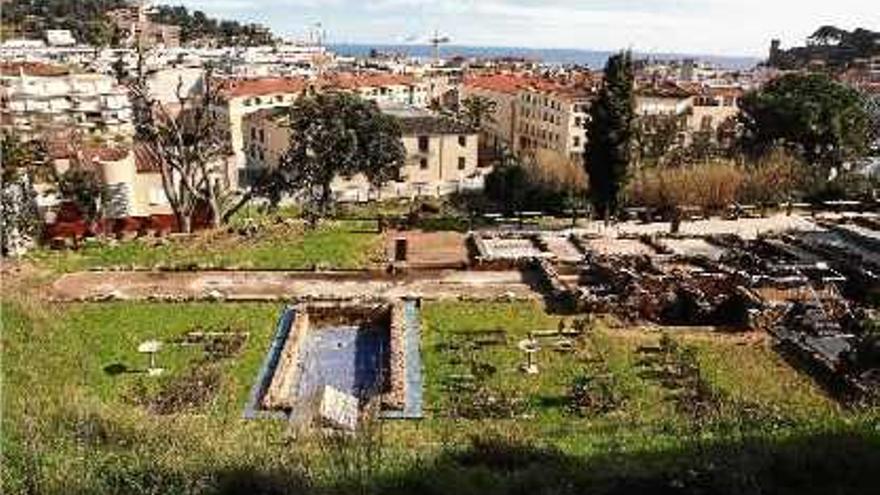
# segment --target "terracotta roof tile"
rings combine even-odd
[[[327,76],[322,80],[321,84],[340,89],[353,89],[367,87],[382,87],[396,85],[411,85],[415,83],[415,79],[411,76],[407,75],[385,74],[361,74],[341,73]]]
[[[308,81],[303,78],[261,78],[259,79],[228,79],[220,81],[220,93],[228,98],[256,96],[279,93],[300,93],[308,87]]]

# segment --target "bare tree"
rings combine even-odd
[[[196,94],[184,94],[182,80],[178,83],[175,106],[171,107],[151,96],[147,83],[141,55],[136,73],[127,83],[134,108],[138,139],[150,148],[150,152],[156,159],[166,196],[182,231],[191,233],[193,218],[201,206],[209,208],[211,225],[216,226],[230,217],[234,211],[244,206],[245,202],[234,201],[236,194],[229,188],[226,157],[230,154],[229,128],[215,114],[214,109],[221,101],[220,89],[213,77],[213,68],[207,67],[202,86]]]

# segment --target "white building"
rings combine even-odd
[[[45,35],[46,41],[49,46],[60,47],[76,45],[76,40],[70,30],[46,30]]]
[[[41,64],[7,64],[2,69],[0,80],[0,124],[28,136],[46,131],[78,129],[88,134],[98,134],[109,137],[116,136],[130,137],[133,133],[133,121],[132,107],[125,89],[117,84],[116,80],[110,76],[98,74],[72,74],[58,68]]]

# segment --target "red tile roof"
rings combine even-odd
[[[340,73],[326,76],[322,79],[321,84],[340,89],[353,89],[367,87],[383,87],[397,85],[410,85],[415,82],[414,77],[407,75],[385,74],[362,74]]]
[[[465,80],[464,84],[468,87],[512,94],[524,90],[529,89],[539,92],[549,93],[566,98],[585,98],[590,96],[591,91],[582,81],[576,84],[564,83],[556,80],[525,75],[499,74],[484,76],[477,76]]]
[[[478,76],[467,78],[463,83],[467,87],[507,93],[515,93],[538,80],[528,76],[505,74],[492,74],[494,75]]]
[[[379,87],[395,85],[409,85],[415,82],[414,77],[407,75],[379,74],[370,74],[362,75],[347,73],[329,75],[319,80],[309,80],[297,77],[283,78],[278,77],[249,79],[228,79],[220,81],[220,92],[227,98],[258,96],[281,93],[299,93],[310,87],[331,87],[339,89],[352,89],[366,87]]]
[[[160,171],[160,158],[156,150],[152,145],[137,140],[134,145],[135,165],[137,173],[156,173]]]
[[[272,78],[248,79],[228,79],[220,81],[220,93],[229,98],[252,96],[257,96],[280,93],[300,93],[308,87],[308,81],[303,78]]]
[[[661,98],[685,98],[696,95],[693,91],[685,88],[671,81],[664,81],[661,82],[639,87],[636,90],[636,94],[639,96]]]

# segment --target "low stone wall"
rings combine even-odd
[[[389,388],[388,392],[383,396],[382,401],[385,406],[392,409],[400,410],[404,408],[406,396],[406,356],[404,342],[404,334],[407,324],[404,312],[404,305],[400,302],[396,302],[390,308],[390,323],[388,372],[389,376],[387,381]]]
[[[293,407],[294,399],[291,395],[299,377],[298,357],[303,340],[310,329],[310,319],[308,311],[302,308],[297,312],[287,339],[281,352],[278,364],[273,375],[271,383],[262,400],[262,406],[267,409],[283,409],[288,410]]]
[[[280,354],[278,363],[266,392],[260,401],[261,407],[265,409],[289,411],[300,406],[297,402],[296,392],[301,372],[300,353],[308,333],[320,327],[342,325],[376,325],[388,330],[387,369],[383,378],[383,389],[381,399],[384,406],[391,409],[400,410],[404,409],[406,398],[406,358],[404,341],[405,337],[406,322],[403,303],[399,302],[390,304],[384,303],[303,304],[299,306],[291,328]]]

